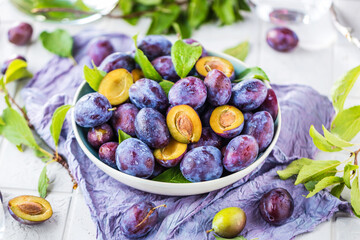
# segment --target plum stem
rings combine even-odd
[[[114,107],[113,108],[109,108],[108,111],[114,111],[118,108]]]
[[[206,64],[205,66],[204,66],[207,72],[210,72],[212,70],[210,66]]]
[[[152,214],[157,208],[163,207],[167,207],[167,206],[166,204],[162,204],[162,205],[157,206],[151,209],[145,217],[140,223],[135,226],[135,228],[136,228],[143,224]]]
[[[206,233],[210,233],[210,232],[214,231],[213,227],[212,229],[206,231]]]

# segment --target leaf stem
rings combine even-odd
[[[52,159],[53,157],[53,155],[44,149],[40,147],[36,150],[38,150],[44,154],[45,155]]]
[[[139,227],[141,225],[147,220],[156,209],[162,207],[167,207],[167,206],[166,204],[162,204],[162,205],[157,206],[151,209],[145,217],[140,223],[135,226],[135,228]]]

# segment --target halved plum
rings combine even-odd
[[[200,119],[198,115],[194,109],[187,105],[179,105],[172,107],[167,115],[166,122],[167,120],[167,125],[169,129],[170,133],[174,139],[182,143],[196,142],[200,140],[202,129],[202,125]]]
[[[187,150],[187,144],[183,143],[181,143],[173,139],[171,139],[168,145],[163,148],[159,149],[155,149],[153,153],[156,160],[159,164],[165,167],[173,167],[175,166],[181,161]]]
[[[131,74],[125,69],[117,69],[108,73],[103,79],[100,84],[98,91],[100,93],[106,97],[112,105],[118,105],[128,100],[129,96],[129,91],[130,87],[133,83],[133,78]]]
[[[47,220],[51,217],[53,213],[52,208],[49,202],[43,198],[34,196],[25,195],[23,196],[19,196],[14,198],[9,201],[8,205],[8,209],[10,214],[14,219],[23,224],[32,225],[41,223]]]
[[[215,108],[211,115],[210,120],[210,125],[213,131],[220,136],[226,138],[232,138],[240,134],[244,126],[244,117],[241,111],[235,107],[234,106],[226,105],[225,105]]]
[[[195,66],[196,70],[200,76],[205,77],[207,76],[208,72],[214,69],[216,69],[222,72],[232,81],[235,79],[235,71],[233,66],[231,62],[223,58],[218,57],[214,56],[205,56],[207,57],[203,57],[198,60]]]

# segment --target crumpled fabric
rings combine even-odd
[[[70,114],[66,118],[60,139],[59,152],[67,159],[71,171],[79,184],[96,226],[98,239],[128,239],[121,233],[119,222],[124,211],[134,204],[141,201],[150,201],[157,205],[166,203],[167,207],[159,209],[159,221],[155,228],[146,236],[141,239],[155,240],[176,239],[180,240],[189,239],[214,239],[213,234],[206,234],[206,230],[210,230],[213,216],[220,210],[226,207],[235,206],[241,207],[247,215],[247,225],[241,234],[249,239],[256,238],[263,240],[288,240],[299,234],[313,230],[317,225],[329,219],[336,211],[352,212],[349,204],[334,197],[327,191],[323,191],[308,200],[304,196],[309,192],[301,185],[294,186],[294,179],[280,180],[277,176],[276,171],[283,168],[293,160],[302,157],[313,158],[317,151],[308,133],[311,123],[320,131],[322,124],[329,128],[334,111],[332,106],[328,99],[309,87],[300,85],[278,85],[272,84],[281,106],[282,122],[280,137],[275,147],[264,163],[257,170],[235,183],[222,189],[205,194],[183,197],[172,197],[147,193],[129,187],[111,178],[95,166],[84,154],[75,140],[71,127]],[[66,58],[55,57],[46,64],[34,77],[21,92],[31,122],[39,134],[50,146],[54,147],[49,128],[52,115],[56,108],[64,104],[72,104],[74,94],[77,88],[83,80],[82,73],[84,64],[90,65],[90,59],[86,54],[90,41],[96,37],[103,36],[109,38],[117,51],[133,51],[133,41],[127,36],[122,34],[104,33],[97,31],[84,31],[74,37],[74,56],[79,65],[74,66],[72,61]],[[262,219],[258,210],[258,202],[262,195],[276,187],[286,188],[294,198],[295,206],[294,212],[288,222],[281,226],[271,226]]]

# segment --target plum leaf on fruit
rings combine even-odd
[[[90,68],[86,65],[84,65],[83,74],[84,72],[84,78],[89,85],[94,91],[98,91],[100,83],[105,76],[106,74],[106,72],[99,70],[93,62],[92,63],[93,67],[92,69]]]
[[[56,147],[57,145],[58,147],[58,143],[60,135],[65,118],[67,113],[70,109],[73,106],[71,105],[63,105],[59,107],[58,107],[53,114],[50,127],[50,131],[54,141]]]
[[[127,134],[123,131],[120,129],[118,129],[118,132],[119,144],[125,140],[133,137],[131,137],[131,136]]]
[[[237,83],[247,79],[251,79],[253,78],[266,81],[270,81],[268,77],[264,71],[259,67],[252,67],[246,69],[240,73],[236,80],[232,81],[236,83]]]
[[[228,54],[242,61],[244,61],[245,60],[247,56],[249,51],[250,45],[248,41],[243,41],[245,42],[242,42],[236,46],[228,49],[224,50],[224,53]]]
[[[27,62],[26,58],[21,55],[14,55],[12,56],[6,60],[4,62],[2,66],[1,67],[1,74],[5,75],[6,72],[9,66],[9,64],[15,60],[21,60]]]
[[[49,183],[49,179],[47,175],[47,165],[45,165],[39,177],[38,184],[38,190],[40,197],[45,198],[47,194],[47,190]]]
[[[40,39],[44,47],[49,51],[61,57],[72,57],[73,39],[71,35],[65,30],[61,29],[58,29],[54,31],[50,33],[50,32],[43,31],[40,35]]]
[[[181,172],[179,167],[177,166],[175,167],[173,167],[165,171],[156,177],[151,180],[153,180],[162,182],[177,183],[192,183],[184,177]]]
[[[192,45],[187,44],[181,40],[177,40],[174,44],[171,49],[171,53],[172,61],[174,65],[176,71],[180,78],[184,78],[187,76],[194,66],[197,60],[198,60],[202,53],[202,48],[199,43],[190,44]]]
[[[168,97],[168,94],[171,88],[174,84],[173,82],[166,80],[161,80],[163,81],[159,82],[159,84],[162,88]]]
[[[156,81],[161,81],[162,79],[161,75],[157,72],[147,57],[142,50],[137,47],[137,36],[136,34],[133,38],[135,43],[136,48],[134,57],[137,64],[138,63],[139,64],[145,77]]]

